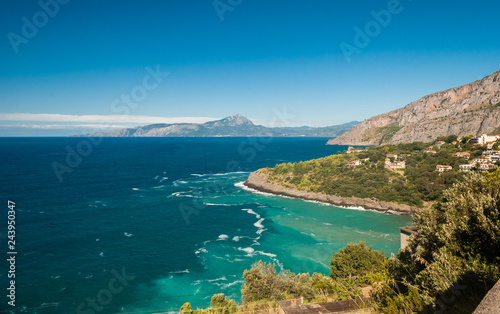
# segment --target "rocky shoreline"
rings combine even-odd
[[[289,188],[276,184],[268,183],[268,175],[266,174],[261,169],[251,173],[247,180],[244,183],[245,186],[259,191],[281,196],[285,196],[294,198],[298,198],[306,200],[322,202],[344,207],[361,207],[366,209],[380,211],[390,215],[392,211],[407,215],[411,215],[420,209],[419,208],[403,204],[392,202],[388,202],[371,199],[352,197],[342,197],[314,192],[310,192]]]

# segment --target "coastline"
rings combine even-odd
[[[400,214],[411,215],[420,209],[418,207],[402,204],[371,199],[354,197],[343,197],[314,192],[310,192],[306,191],[289,188],[277,184],[267,183],[268,175],[264,173],[260,169],[251,173],[248,178],[243,184],[245,186],[256,190],[260,192],[268,193],[279,196],[283,196],[311,201],[326,203],[342,207],[360,207],[369,210],[373,210],[389,214],[393,214],[390,212],[397,212]]]

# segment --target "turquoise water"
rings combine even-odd
[[[243,271],[259,260],[275,263],[278,267],[298,272],[321,272],[328,275],[328,264],[332,254],[351,242],[363,241],[377,249],[383,249],[388,256],[399,249],[399,230],[395,227],[411,223],[410,217],[347,208],[257,193],[242,186],[249,173],[259,168],[282,162],[291,162],[322,157],[346,148],[341,146],[325,146],[326,139],[311,138],[266,140],[239,138],[187,139],[164,138],[142,139],[105,139],[60,183],[50,165],[55,161],[64,162],[67,153],[66,146],[76,147],[82,139],[48,138],[43,139],[1,139],[2,198],[15,200],[17,208],[17,308],[30,313],[108,313],[162,310],[175,311],[187,300],[197,307],[207,307],[213,294],[221,292],[239,301]],[[7,285],[5,273],[0,271],[1,284]],[[0,308],[9,309],[6,298]]]

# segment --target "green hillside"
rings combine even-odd
[[[463,178],[463,172],[459,172],[459,165],[469,163],[464,158],[452,156],[456,152],[469,150],[472,158],[481,156],[486,147],[480,146],[472,147],[468,144],[445,144],[440,147],[433,146],[434,153],[426,152],[430,144],[420,143],[389,145],[368,148],[352,153],[343,153],[309,161],[279,164],[274,167],[262,169],[269,175],[268,182],[296,189],[346,197],[370,198],[421,207],[427,202],[437,201],[442,195],[442,191]],[[405,163],[405,169],[387,169],[385,165],[388,153],[398,155],[397,159],[389,158],[390,162],[397,161]],[[435,170],[437,165],[451,166],[453,170],[440,173]],[[355,160],[367,159],[360,164],[349,168],[349,163]]]

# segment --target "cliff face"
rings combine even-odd
[[[429,142],[441,136],[454,135],[462,136],[471,135],[478,135],[492,132],[500,126],[500,71],[469,84],[428,95],[399,109],[367,119],[339,137],[328,141],[328,144],[351,145],[370,145],[407,143],[416,141]]]

